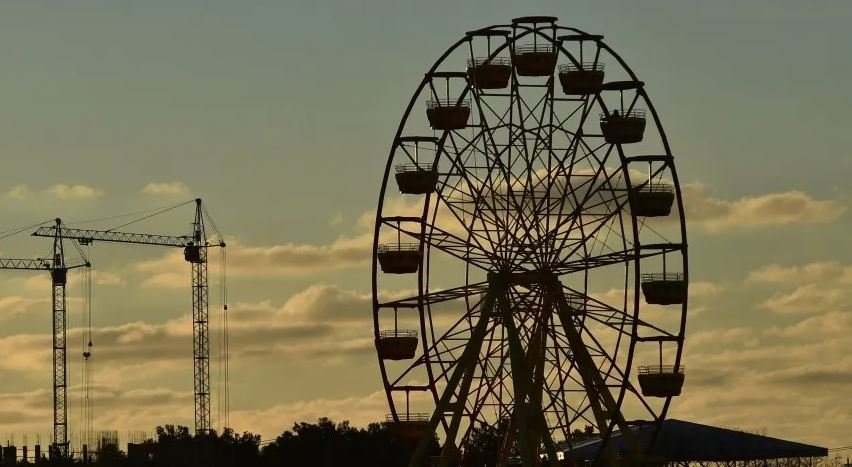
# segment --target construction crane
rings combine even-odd
[[[208,316],[209,312],[208,297],[208,249],[212,247],[226,247],[225,243],[216,230],[219,243],[213,245],[208,242],[204,218],[210,219],[214,232],[216,228],[200,199],[195,199],[196,208],[191,234],[181,236],[123,232],[112,230],[99,230],[68,228],[63,225],[61,220],[57,218],[54,226],[42,226],[31,235],[42,237],[56,237],[76,240],[80,245],[89,245],[96,241],[178,248],[183,248],[184,259],[191,264],[194,382],[195,422],[195,435],[207,435],[211,429],[210,386]],[[226,303],[223,308],[227,310]]]
[[[84,257],[82,263],[66,264],[64,246],[64,238],[60,229],[56,229],[53,235],[53,258],[45,259],[40,258],[32,259],[0,258],[0,269],[9,270],[46,271],[50,273],[52,286],[52,323],[53,361],[52,370],[53,392],[53,443],[50,450],[52,459],[65,459],[68,453],[67,398],[67,319],[66,296],[67,274],[69,270],[83,267],[91,268],[89,261]]]

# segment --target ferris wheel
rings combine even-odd
[[[387,422],[395,434],[415,447],[411,466],[422,465],[434,432],[444,440],[439,466],[456,463],[472,430],[492,427],[501,435],[499,458],[520,457],[524,465],[536,465],[541,457],[559,458],[579,441],[578,431],[604,441],[599,455],[614,463],[629,456],[641,456],[642,449],[631,433],[634,426],[660,427],[673,397],[680,395],[685,376],[681,361],[687,311],[687,243],[683,203],[674,161],[663,127],[643,84],[621,57],[598,36],[557,24],[557,18],[536,16],[471,31],[448,48],[428,70],[408,104],[393,140],[382,182],[375,224],[372,292],[376,349],[390,411]],[[628,441],[620,452],[609,441],[616,431]]]

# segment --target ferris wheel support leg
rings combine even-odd
[[[587,392],[590,403],[600,430],[611,430],[614,426],[618,427],[627,445],[629,455],[635,460],[639,459],[641,451],[640,445],[633,432],[627,424],[606,384],[596,366],[571,318],[568,304],[559,281],[555,279],[550,286],[551,293],[557,305],[557,314],[565,332],[570,348],[574,356],[577,368]],[[614,447],[610,442],[605,445],[607,457],[613,467],[620,467],[622,463]],[[608,417],[613,420],[612,426],[607,422]]]
[[[409,467],[424,467],[428,449],[439,424],[445,413],[451,406],[451,401],[461,381],[463,393],[459,393],[450,427],[452,433],[448,432],[440,462],[439,467],[447,466],[454,452],[449,451],[447,446],[452,445],[449,449],[455,449],[455,437],[464,407],[464,400],[466,399],[476,362],[476,357],[482,346],[495,299],[491,292],[487,292],[484,299],[479,319],[471,334],[470,339],[453,371],[453,372],[430,420],[429,428],[420,440],[409,462]]]
[[[521,453],[521,459],[524,467],[532,467],[537,464],[538,440],[540,439],[544,442],[550,464],[556,465],[557,459],[555,446],[550,436],[541,406],[540,392],[533,384],[533,376],[526,362],[531,357],[524,352],[505,293],[500,296],[499,307],[503,317],[503,322],[507,332],[510,350],[510,363],[512,368],[515,409],[515,419],[518,430],[518,440]],[[530,422],[534,422],[534,427],[530,427]]]

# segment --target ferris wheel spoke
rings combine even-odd
[[[400,232],[412,238],[422,241],[430,247],[441,251],[449,255],[458,259],[474,265],[484,270],[488,270],[490,266],[494,264],[494,258],[492,254],[458,237],[453,234],[443,230],[433,224],[427,227],[428,231],[424,234],[419,231],[406,229],[402,227],[397,228]]]
[[[422,359],[425,362],[437,363],[441,366],[441,370],[438,374],[438,380],[444,377],[450,372],[457,361],[456,351],[465,350],[465,344],[469,338],[475,324],[474,319],[478,322],[481,318],[481,312],[479,308],[485,305],[481,300],[473,309],[469,311],[456,320],[440,337],[436,338],[424,352]],[[485,329],[489,333],[496,323],[487,323]]]
[[[553,272],[559,275],[574,273],[585,270],[594,269],[635,260],[639,260],[653,257],[660,256],[666,253],[682,250],[683,246],[678,243],[667,243],[663,244],[643,245],[636,249],[624,250],[576,260],[564,262],[553,268]]]
[[[634,325],[653,330],[664,336],[671,337],[677,337],[675,335],[639,318],[635,318],[624,310],[612,306],[593,297],[571,288],[563,285],[564,290],[570,295],[575,295],[581,297],[585,302],[584,316],[627,336],[633,336],[632,328]]]
[[[584,413],[591,409],[588,403],[588,396],[583,389],[570,390],[566,390],[568,372],[564,372],[566,379],[561,381],[557,384],[551,384],[545,385],[544,389],[550,401],[546,407],[555,412],[560,420],[560,425],[572,425],[578,417],[582,417]],[[578,403],[573,403],[566,398],[576,393],[584,395]],[[574,381],[578,388],[582,388],[582,382]],[[595,423],[589,420],[593,426]]]
[[[479,115],[483,128],[492,130],[499,128],[508,127],[506,120],[509,115],[511,109],[507,109],[501,112],[495,109],[490,103],[488,99],[485,99],[480,93],[474,93],[474,98],[479,111]],[[488,119],[492,116],[496,118],[497,124],[487,124]],[[489,117],[485,117],[488,112]]]
[[[533,207],[530,211],[529,217],[540,222],[543,218],[545,226],[545,232],[551,232],[553,228],[550,220],[554,218],[558,221],[565,203],[567,196],[565,192],[572,187],[569,174],[566,178],[566,182],[559,184],[560,176],[564,173],[563,164],[557,164],[557,168],[554,169],[553,162],[557,158],[555,154],[551,154],[552,157],[548,157],[548,161],[546,171],[536,182],[530,190],[533,194]],[[571,147],[569,147],[574,145],[573,140],[566,152],[572,152]]]
[[[567,243],[577,238],[564,235],[565,231],[576,231],[580,233],[583,241],[593,238],[595,232],[594,226],[605,224],[621,213],[617,205],[613,210],[613,203],[618,201],[611,199],[604,199],[590,203],[592,196],[598,196],[603,192],[610,193],[616,193],[599,187],[591,189],[583,199],[574,198],[573,211],[562,216],[554,227],[550,236],[559,238],[554,243],[557,251],[564,249]],[[589,182],[589,187],[594,187],[594,177]],[[571,254],[575,253],[575,250],[571,250]]]
[[[559,389],[551,390],[548,389],[554,404],[557,404],[558,397],[552,396],[555,394],[564,396],[565,388],[569,381],[574,385],[580,388],[584,388],[585,384],[577,374],[579,370],[577,361],[572,354],[564,353],[566,349],[570,348],[570,344],[564,344],[553,350],[555,363],[553,370],[557,375],[556,379],[548,377],[547,381],[553,381],[553,386]],[[566,401],[562,400],[562,406],[566,411],[569,410],[574,413],[574,418],[568,422],[569,425],[574,423],[578,418],[582,418],[594,425],[584,414],[591,410],[591,405],[588,399],[588,395],[584,389],[577,390],[584,395],[583,399],[576,407],[572,406]],[[551,338],[557,342],[557,326],[551,328]],[[563,352],[566,363],[568,362],[567,369],[562,360]],[[550,388],[551,384],[546,387]]]
[[[596,213],[592,210],[603,206],[609,209],[601,216],[593,216],[601,225],[619,215],[628,201],[626,196],[622,199],[611,197],[602,196],[602,193],[614,194],[619,192],[612,186],[611,181],[620,175],[619,171],[615,171],[605,176],[603,180],[598,180],[602,173],[606,172],[605,164],[611,152],[607,152],[603,159],[599,162],[600,166],[593,175],[590,182],[591,189],[587,190],[582,199],[577,199],[572,192],[575,208],[564,220],[555,226],[554,235],[566,228],[570,231],[577,228],[582,232],[584,239],[594,238],[597,228],[588,233],[583,218],[591,213]],[[557,250],[564,248],[568,236],[562,236],[562,243],[557,245]],[[575,253],[584,242],[569,251],[568,258]],[[595,201],[590,201],[597,197],[601,199]]]
[[[588,105],[588,101],[584,102],[583,112],[577,129],[572,140],[573,150],[566,154],[566,158],[571,156],[571,164],[565,164],[566,160],[564,158],[560,167],[568,167],[568,170],[573,171],[575,166],[578,161],[576,158],[577,151],[582,147],[585,153],[584,159],[588,159],[591,164],[596,167],[592,180],[591,186],[599,189],[607,185],[614,174],[606,177],[601,183],[596,183],[601,173],[606,171],[606,163],[613,151],[613,146],[603,143],[593,148],[586,143],[587,136],[583,130],[590,114],[595,107],[594,105]],[[578,200],[573,192],[575,209],[578,214],[583,212],[586,202],[593,196],[598,196],[597,190],[588,190],[582,200]],[[607,148],[602,158],[595,157],[601,148]]]
[[[603,364],[596,370],[601,372],[601,376],[607,388],[619,388],[624,387],[627,391],[639,395],[636,389],[612,357],[609,356],[601,344],[596,338],[593,333],[586,328],[581,324],[582,329],[594,345],[588,347],[599,351],[598,356],[602,356],[609,362],[609,370],[603,373]],[[640,396],[640,399],[647,410],[653,414],[654,410]],[[617,372],[617,376],[613,376],[612,371]]]
[[[507,176],[505,187],[507,201],[513,201],[515,217],[512,219],[513,227],[520,228],[526,232],[525,237],[529,237],[529,233],[535,225],[530,225],[524,217],[524,213],[530,210],[525,207],[531,168],[534,160],[538,155],[538,142],[541,135],[533,131],[541,126],[541,120],[535,114],[535,109],[541,107],[543,113],[548,102],[546,95],[542,96],[533,107],[529,106],[522,96],[513,94],[512,102],[510,102],[510,109],[516,109],[519,117],[518,121],[513,121],[514,114],[510,113],[509,141],[505,164]],[[529,133],[534,135],[533,155],[530,154],[528,140]],[[520,196],[516,193],[516,183],[519,179],[523,185]],[[525,176],[521,178],[516,170],[516,164],[523,164],[520,169]],[[518,157],[515,157],[511,149],[519,146]],[[534,124],[528,128],[527,124],[531,118]]]
[[[497,339],[495,336],[497,329],[492,327],[487,351],[481,360],[481,364],[479,368],[480,374],[480,381],[485,381],[485,384],[480,383],[473,399],[473,405],[471,409],[471,420],[476,419],[490,397],[499,398],[497,391],[498,386],[502,385],[504,389],[508,389],[505,384],[503,369],[506,363],[506,356],[503,348],[504,342],[503,338]],[[498,360],[496,366],[491,360],[495,358]],[[492,377],[487,377],[490,371]]]
[[[488,287],[487,282],[480,282],[443,290],[439,290],[411,297],[379,303],[379,308],[415,308],[422,304],[427,306],[450,301],[458,300],[480,294],[485,293]]]
[[[615,210],[610,213],[599,216],[592,216],[591,222],[585,222],[580,224],[578,228],[582,229],[583,235],[578,241],[568,244],[569,238],[563,238],[561,248],[567,248],[568,250],[562,257],[566,260],[577,254],[582,249],[586,249],[586,254],[583,259],[584,260],[590,257],[603,256],[602,252],[596,255],[592,251],[589,255],[590,245],[592,250],[598,242],[599,235],[605,227],[610,228],[609,232],[613,232],[610,223],[616,221],[619,211]],[[617,234],[623,241],[625,246],[630,247],[632,246],[623,235]],[[610,248],[609,254],[616,254],[617,250]],[[600,243],[602,250],[606,244]],[[586,230],[587,226],[592,229]]]
[[[511,183],[510,168],[503,164],[501,156],[509,149],[506,148],[500,152],[496,152],[494,157],[488,158],[488,151],[481,151],[488,161],[487,170],[488,175],[484,180],[479,180],[481,188],[477,195],[484,201],[479,207],[481,213],[488,216],[487,219],[493,222],[495,231],[505,231],[509,234],[513,219],[501,219],[500,212],[508,213],[518,209],[520,205],[508,203],[514,200],[508,193]],[[464,150],[456,150],[457,155],[463,154]],[[506,201],[505,205],[500,205],[504,197]],[[475,147],[468,143],[465,148]],[[495,175],[501,178],[495,181]],[[508,191],[504,196],[501,191]]]
[[[583,381],[583,386],[586,390],[599,427],[617,426],[625,437],[628,444],[631,448],[638,449],[638,441],[634,438],[618,408],[619,407],[611,393],[609,387],[603,378],[589,353],[580,333],[575,328],[568,311],[570,308],[560,287],[552,291],[555,295],[559,319],[571,343],[571,349],[574,356],[577,360],[577,367]],[[612,420],[611,424],[606,419]]]
[[[488,171],[489,176],[484,180],[471,180],[472,174],[465,169],[465,165],[460,156],[470,148],[475,146],[461,135],[454,134],[449,137],[453,152],[447,151],[445,146],[444,151],[454,168],[466,182],[476,196],[471,200],[474,205],[473,213],[471,217],[484,216],[481,220],[493,223],[494,227],[490,232],[509,232],[508,226],[503,223],[497,214],[500,209],[495,205],[488,202],[497,200],[489,197],[485,192],[485,188],[490,188],[490,192],[494,193],[493,184],[491,180],[493,171],[500,169],[499,158],[493,158]],[[455,208],[454,204],[441,196],[442,201],[451,209]],[[460,149],[456,143],[456,136],[464,141],[463,149]],[[461,222],[470,229],[469,223],[465,222],[462,217],[457,215]],[[492,245],[497,244],[492,238]]]

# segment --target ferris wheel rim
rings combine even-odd
[[[382,221],[382,214],[394,157],[394,153],[413,109],[430,78],[447,57],[451,55],[460,46],[470,41],[473,36],[469,33],[449,48],[434,63],[415,91],[403,116],[392,144],[382,183],[373,239],[373,257],[372,261],[373,281],[374,326],[377,338],[380,326],[378,315],[379,308],[377,279],[378,271],[376,252],[379,246],[379,233]],[[431,194],[427,194],[424,202],[419,243],[422,252],[421,265],[417,272],[418,292],[419,297],[429,294],[430,265],[432,245],[425,241],[424,232],[430,224],[428,220],[429,200]],[[688,279],[688,266],[684,212],[679,180],[673,162],[669,167],[675,189],[681,230],[682,247],[679,251],[682,255],[683,273]],[[593,39],[600,47],[608,52],[634,80],[639,81],[635,74],[622,58],[599,37],[587,33],[578,29],[554,25],[554,31],[559,30],[569,31]],[[672,155],[667,136],[654,106],[646,92],[642,89],[640,93],[652,116],[665,149],[666,156],[671,159]],[[431,323],[431,302],[419,307],[423,345],[425,349],[427,332],[431,332],[434,341],[434,327]],[[392,414],[397,417],[396,408],[388,384],[389,380],[383,360],[379,358],[381,371]],[[638,315],[639,303],[639,263],[641,258],[637,257],[634,290],[634,313]],[[629,346],[627,372],[631,371],[635,343],[632,339]],[[510,25],[497,25],[475,31],[479,32],[501,28],[526,28],[522,25],[512,24]],[[614,145],[617,149],[623,171],[627,170],[626,157],[620,145]],[[431,369],[427,364],[433,398],[437,401],[438,395]],[[631,223],[633,230],[634,244],[639,246],[636,217],[631,215]],[[679,336],[684,336],[685,327],[685,311],[688,305],[684,299]],[[559,55],[575,61],[573,54],[568,52],[559,44],[557,48]],[[677,348],[675,365],[680,365],[683,347],[682,338]],[[469,271],[471,263],[467,261],[465,276],[465,287],[471,286]],[[668,397],[660,414],[660,420],[664,419],[671,401]],[[619,393],[618,402],[620,407],[627,390],[626,384]],[[439,138],[439,145],[443,145],[450,132],[445,130]],[[502,50],[512,45],[517,37],[493,53],[494,57]],[[524,34],[540,34],[538,30],[527,30]],[[459,100],[471,89],[469,83]],[[630,178],[625,176],[624,179],[630,188]],[[425,327],[427,315],[429,320],[429,328]],[[636,319],[632,324],[636,327]]]

